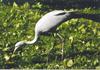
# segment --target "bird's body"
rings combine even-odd
[[[56,29],[57,27],[58,26],[67,19],[66,15],[67,17],[69,15],[69,13],[65,13],[65,11],[60,10],[62,11],[55,11],[57,10],[53,11],[49,13],[48,13],[41,18],[37,23],[35,28],[36,32],[43,32],[41,33],[45,32],[49,32],[51,29],[51,31]],[[60,16],[59,13],[62,13]]]
[[[17,42],[15,45],[15,49],[14,50],[15,52],[17,48],[26,44],[34,44],[37,40],[41,34],[47,33],[47,34],[52,32],[57,30],[55,29],[63,22],[69,19],[70,13],[70,11],[64,12],[66,11],[60,10],[55,10],[51,12],[50,12],[45,15],[36,23],[35,30],[35,36],[33,40],[31,41],[23,41]]]
[[[50,33],[57,30],[55,29],[62,23],[72,18],[78,18],[82,17],[87,18],[88,16],[87,17],[84,13],[84,15],[78,14],[76,14],[76,11],[66,11],[60,10],[56,10],[51,12],[50,12],[45,15],[36,23],[35,30],[35,36],[33,40],[31,41],[21,41],[15,44],[15,47],[14,52],[15,52],[17,48],[26,44],[34,44],[38,39],[40,35],[46,33]],[[91,17],[90,15],[89,18]]]
[[[60,24],[68,19],[69,19],[70,13],[68,12],[66,12],[62,10],[57,11],[59,10],[55,10],[51,12],[50,12],[45,15],[36,23],[35,30],[35,38],[31,41],[26,41],[28,42],[24,41],[21,41],[16,43],[15,46],[15,50],[14,51],[19,47],[24,45],[27,44],[34,44],[37,40],[41,34],[45,34],[46,32],[48,34],[54,31],[56,31],[56,29]]]

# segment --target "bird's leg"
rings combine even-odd
[[[50,56],[50,54],[53,48],[54,48],[54,44],[55,43],[51,42],[51,47],[48,52],[48,53],[47,57],[48,56],[47,60],[47,64],[49,64]]]
[[[58,32],[57,35],[61,40],[62,44],[62,48],[61,53],[62,51],[62,61],[64,57],[64,39]]]

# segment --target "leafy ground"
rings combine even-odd
[[[55,37],[51,35],[52,36],[41,36],[39,41],[34,45],[29,45],[25,47],[23,47],[14,54],[12,53],[15,43],[21,40],[32,40],[34,37],[34,28],[36,23],[39,19],[42,16],[46,13],[48,12],[46,11],[44,12],[38,9],[36,10],[33,9],[36,7],[41,8],[41,5],[32,6],[34,7],[31,10],[29,4],[27,4],[27,3],[22,6],[16,6],[18,5],[14,3],[13,6],[8,6],[0,4],[0,68],[34,68],[39,69],[43,68],[54,69],[62,69],[69,68],[67,69],[78,68],[90,68],[94,69],[94,68],[98,69],[99,68],[100,70],[100,24],[99,22],[95,22],[91,20],[83,19],[85,18],[76,19],[72,19],[66,22],[59,27],[59,33],[63,36],[64,40],[64,43],[61,43],[61,41],[55,34]],[[100,13],[100,10],[94,10],[90,8],[86,8],[80,11],[83,11],[81,12],[94,13]],[[62,51],[62,44],[64,45],[63,48],[63,54]],[[63,56],[63,60],[62,58]]]

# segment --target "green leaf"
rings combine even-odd
[[[72,59],[70,59],[69,61],[68,59],[67,65],[68,67],[72,67],[73,65],[74,64]]]
[[[15,2],[14,1],[13,6],[14,8],[18,7],[17,3]]]
[[[4,56],[4,57],[7,62],[10,58],[10,55],[9,57],[6,53]]]
[[[99,60],[97,59],[95,59],[93,63],[94,63],[95,66],[98,62],[99,64]]]

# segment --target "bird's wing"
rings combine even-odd
[[[56,16],[63,15],[67,13],[63,11],[64,12],[60,12],[56,14],[54,15]]]
[[[72,11],[74,10],[71,11],[67,11],[59,10],[55,10],[54,12],[56,17],[57,16],[64,15],[70,13],[75,13],[79,11],[76,10]]]
[[[66,12],[62,10],[55,10],[51,12],[50,11],[50,15],[59,16],[57,15],[62,15],[66,14]],[[49,13],[48,12],[48,14],[49,14]]]

